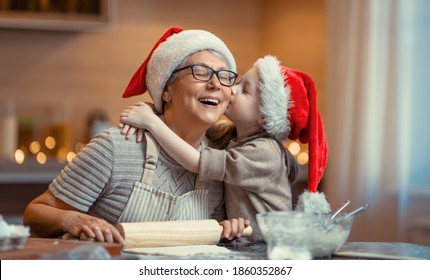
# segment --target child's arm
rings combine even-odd
[[[196,173],[198,172],[200,157],[200,152],[190,145],[177,135],[153,112],[152,108],[143,102],[138,103],[129,107],[120,114],[120,122],[124,124],[146,129],[152,133],[152,134],[164,150],[174,159],[185,168],[190,171]]]

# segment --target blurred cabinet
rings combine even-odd
[[[116,22],[116,14],[117,0],[66,0],[62,1],[50,0],[0,0],[0,27],[7,28],[41,29],[48,30],[79,31],[108,28]]]
[[[21,217],[24,213],[26,206],[35,198],[44,192],[49,184],[49,183],[44,184],[40,183],[22,183],[18,184],[0,184],[0,214],[7,218],[8,217]]]
[[[10,217],[18,217],[22,216],[28,203],[44,192],[52,181],[60,172],[64,165],[59,163],[42,165],[30,164],[21,165],[0,163],[0,213],[7,218]]]

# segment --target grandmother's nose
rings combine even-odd
[[[218,89],[221,88],[221,84],[218,77],[214,74],[208,81],[209,82],[207,82],[209,86],[214,87]]]

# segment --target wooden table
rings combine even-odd
[[[25,244],[23,249],[17,250],[0,251],[0,260],[10,260],[12,259],[19,260],[42,259],[51,256],[55,256],[52,254],[58,254],[65,253],[83,246],[94,246],[96,245],[101,246],[106,249],[112,258],[117,257],[121,255],[122,246],[118,244],[104,243],[97,243],[85,241],[73,240],[54,239],[48,238],[28,238]]]

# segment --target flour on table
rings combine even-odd
[[[214,245],[192,245],[188,246],[184,246],[164,247],[157,247],[135,248],[130,248],[122,250],[127,253],[141,254],[148,255],[154,255],[177,256],[183,256],[201,254],[224,254],[230,252],[227,248]]]

